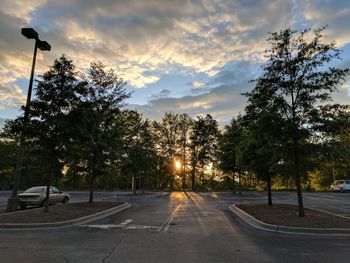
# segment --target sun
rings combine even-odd
[[[177,170],[181,169],[181,162],[178,160],[176,160],[175,163],[175,167]]]

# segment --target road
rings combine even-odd
[[[0,231],[0,262],[158,262],[328,262],[339,261],[348,262],[350,257],[350,238],[340,237],[300,236],[265,232],[253,229],[229,212],[227,206],[233,202],[243,202],[250,199],[261,199],[266,198],[253,193],[246,194],[241,197],[233,197],[229,195],[223,195],[217,199],[206,194],[175,192],[169,195],[161,196],[151,196],[147,198],[136,198],[131,200],[132,208],[104,219],[86,225],[63,229],[34,231],[30,230],[23,231],[7,230]],[[124,195],[121,199],[130,198]]]

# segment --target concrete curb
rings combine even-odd
[[[131,207],[130,203],[125,203],[118,206],[87,216],[71,220],[61,222],[45,223],[33,223],[23,224],[19,223],[7,224],[0,224],[0,230],[7,229],[29,229],[52,228],[56,228],[69,227],[81,224],[84,224],[101,219],[116,213],[119,212],[123,211]]]
[[[289,234],[306,235],[312,235],[333,236],[337,236],[350,237],[350,229],[328,228],[306,228],[290,227],[274,225],[262,222],[239,208],[235,205],[229,206],[230,211],[236,215],[242,220],[249,225],[256,229],[272,232],[279,233]],[[317,211],[324,212],[319,210]]]

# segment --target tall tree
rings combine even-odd
[[[182,171],[182,188],[185,189],[186,187],[186,177],[187,169],[186,171],[187,165],[187,159],[189,143],[189,138],[191,129],[193,124],[193,120],[192,119],[188,114],[184,113],[179,115],[179,144],[181,148],[181,152],[182,166],[181,165]]]
[[[350,105],[329,104],[327,105],[322,105],[315,109],[311,116],[313,120],[313,130],[314,128],[313,138],[319,147],[319,163],[321,163],[323,167],[328,167],[331,172],[326,171],[327,174],[332,174],[332,178],[328,178],[325,182],[328,186],[332,181],[336,179],[336,175],[340,173],[340,178],[346,178],[350,176]]]
[[[170,190],[172,191],[174,187],[174,161],[175,157],[179,150],[178,141],[179,143],[179,115],[171,113],[165,113],[165,114],[160,123],[154,122],[154,126],[157,136],[158,146],[158,150],[162,156],[166,159],[167,165],[168,175],[170,179]]]
[[[198,163],[201,168],[200,178],[201,186],[202,190],[204,186],[204,166],[214,162],[217,155],[217,149],[219,134],[218,124],[216,120],[213,119],[211,115],[207,114],[205,117],[199,116],[197,118],[194,122],[192,130],[190,140],[191,138],[192,158],[192,189],[195,190],[195,184],[196,166]]]
[[[61,172],[64,165],[64,161],[67,156],[67,146],[70,137],[69,126],[69,113],[79,104],[82,88],[84,85],[77,77],[78,72],[76,71],[72,61],[63,56],[55,60],[53,66],[37,80],[37,84],[35,88],[35,99],[31,102],[30,122],[28,133],[32,140],[37,141],[40,148],[42,162],[47,168],[47,176],[46,181],[47,187],[45,207],[45,211],[48,211],[49,190],[52,177],[57,185],[61,176]]]
[[[242,119],[240,116],[232,119],[230,124],[225,126],[224,130],[220,138],[219,143],[218,154],[219,164],[219,168],[224,172],[232,175],[232,189],[233,195],[235,192],[235,176],[238,175],[240,184],[241,175],[243,171],[238,162],[237,157],[239,146],[244,134],[244,127],[241,123]],[[239,186],[239,193],[241,193],[241,189]]]
[[[156,164],[157,155],[155,145],[155,137],[152,131],[151,126],[148,120],[143,120],[141,115],[135,111],[123,111],[124,124],[126,127],[125,132],[123,135],[123,145],[124,151],[122,163],[122,167],[124,172],[131,174],[133,183],[131,188],[136,195],[136,186],[137,178],[139,178],[139,185],[141,185],[144,193],[146,185],[150,180],[149,176],[155,172],[157,163]]]
[[[122,108],[125,104],[125,99],[129,98],[130,94],[125,89],[125,82],[111,69],[107,70],[105,65],[100,62],[92,62],[87,77],[88,87],[88,91],[79,107],[76,115],[80,116],[80,133],[76,137],[82,147],[83,160],[85,160],[85,166],[87,170],[90,190],[89,203],[93,203],[93,193],[96,178],[110,169],[115,157],[115,151],[119,151],[121,147],[120,141],[117,139],[120,134],[118,128],[118,118]]]
[[[310,134],[308,127],[310,123],[309,114],[315,107],[316,103],[330,101],[330,93],[336,90],[337,87],[344,82],[345,78],[350,69],[343,69],[327,66],[328,63],[340,57],[340,50],[336,46],[334,42],[329,43],[325,43],[324,38],[324,28],[316,29],[312,31],[309,28],[299,31],[288,28],[279,32],[271,33],[268,39],[271,48],[266,51],[267,62],[264,64],[262,76],[257,80],[259,84],[255,88],[252,92],[255,96],[269,96],[269,100],[274,103],[286,120],[289,142],[292,151],[293,173],[297,190],[299,212],[299,216],[304,216],[304,210],[301,185],[300,149],[301,143],[309,138]]]
[[[256,114],[248,111],[246,114],[244,123],[246,127],[245,128],[246,134],[242,137],[238,148],[237,157],[238,163],[247,170],[253,172],[259,180],[266,182],[266,186],[268,193],[268,205],[272,207],[271,181],[274,173],[274,169],[282,159],[281,153],[282,137],[281,138],[283,123],[282,118],[277,112],[269,111],[263,111]]]

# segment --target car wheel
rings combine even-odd
[[[68,197],[65,197],[62,202],[64,205],[64,203],[68,203],[69,199]]]
[[[22,204],[20,206],[21,209],[25,209],[26,207],[26,205]]]

